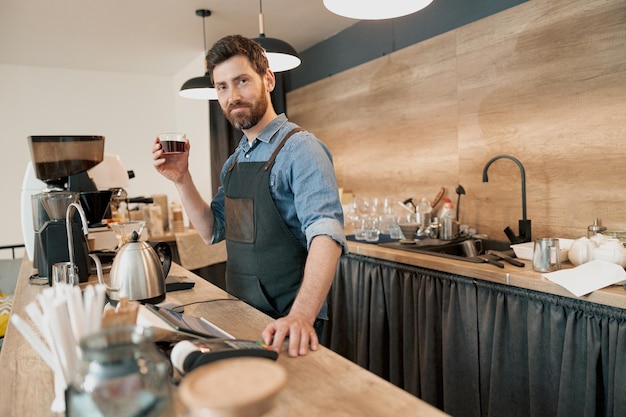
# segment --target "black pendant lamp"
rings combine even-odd
[[[203,100],[217,100],[217,93],[206,70],[206,53],[207,55],[206,41],[205,18],[211,15],[211,10],[199,9],[195,11],[196,15],[203,18],[204,57],[205,61],[205,75],[203,76],[190,79],[183,84],[179,92],[180,96],[185,98]]]
[[[266,37],[264,31],[264,21],[262,9],[262,0],[259,0],[260,7],[259,20],[260,33],[259,37],[253,39],[265,49],[267,58],[268,58],[270,69],[274,72],[286,71],[295,68],[301,64],[301,60],[296,50],[288,43],[279,39]]]

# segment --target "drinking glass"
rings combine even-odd
[[[373,204],[370,198],[367,197],[355,196],[353,203],[357,213],[361,214],[362,215],[366,215],[371,213]]]
[[[358,215],[354,217],[353,218],[354,235],[356,240],[365,240],[366,236],[365,231],[366,233],[366,225],[365,218],[366,220],[366,215]]]
[[[380,233],[379,225],[379,221],[378,216],[374,215],[370,215],[372,216],[367,216],[364,220],[365,240],[369,242],[378,242]]]
[[[175,132],[173,133],[162,133],[158,135],[161,146],[162,144],[163,153],[167,154],[171,154],[182,153],[185,151],[185,145],[186,135],[183,133]]]

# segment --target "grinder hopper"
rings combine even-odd
[[[88,170],[102,161],[104,152],[104,136],[29,136],[28,140],[31,157],[37,178],[46,183],[49,188],[63,189],[66,185],[68,177]]]

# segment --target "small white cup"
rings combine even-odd
[[[171,154],[184,153],[185,149],[185,145],[186,137],[185,133],[175,132],[171,133],[162,133],[158,135],[164,154]]]

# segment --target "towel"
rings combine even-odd
[[[544,277],[555,283],[563,287],[578,297],[588,294],[596,290],[620,283],[626,279],[626,271],[619,265],[602,260],[593,260],[571,269],[561,270],[543,274]]]

